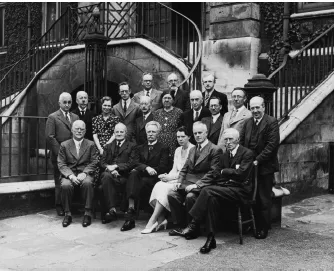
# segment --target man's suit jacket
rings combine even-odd
[[[266,114],[265,113],[259,125],[259,131],[257,136],[258,140],[255,149],[255,153],[256,157],[255,160],[257,160],[259,164],[258,166],[259,170],[258,171],[260,175],[271,174],[279,170],[279,165],[277,155],[280,139],[279,131],[279,127],[277,119]],[[240,144],[248,148],[250,143],[252,129],[254,121],[253,117],[246,120],[243,126],[242,131],[240,135]]]
[[[81,116],[80,111],[78,107],[76,107],[72,112],[77,115],[79,116],[80,120],[82,120],[84,121],[86,125],[86,129],[85,138],[86,138],[93,141],[92,124],[92,118],[96,116],[95,115],[94,112],[93,112],[88,109],[87,108],[84,115],[82,115]]]
[[[174,99],[173,106],[179,108],[184,112],[191,109],[190,101],[189,92],[180,88],[179,88],[176,93]],[[171,89],[164,89],[163,92],[167,91],[171,92]]]
[[[93,176],[98,164],[98,156],[94,142],[87,139],[83,139],[79,153],[79,157],[77,154],[76,148],[73,138],[61,143],[57,161],[59,170],[62,175],[67,179],[69,175],[73,174],[77,175],[79,173],[83,172],[89,175]]]
[[[208,129],[208,139],[213,143],[216,145],[217,145],[219,137],[222,124],[223,117],[220,113],[220,115],[214,124],[212,122],[212,116],[210,117],[203,118],[202,121],[203,122],[205,123]]]
[[[122,175],[128,174],[135,166],[139,161],[139,155],[136,144],[127,140],[122,144],[120,148],[116,157],[114,159],[114,155],[116,150],[116,140],[113,141],[105,146],[103,154],[100,161],[100,166],[104,171],[108,165],[112,165],[116,164],[118,167],[116,170]]]
[[[152,111],[156,111],[157,109],[162,108],[161,97],[161,96],[163,92],[159,90],[153,89],[152,89],[150,94],[152,109]],[[140,100],[141,96],[145,96],[145,91],[143,90],[134,94],[133,100],[136,104],[140,104]]]
[[[135,131],[136,141],[138,145],[141,145],[147,142],[147,137],[145,129],[146,122],[147,123],[153,120],[153,115],[151,112],[150,114],[144,122],[144,120],[143,116],[140,117],[136,119],[135,124]]]
[[[112,113],[120,118],[120,122],[121,122],[126,125],[127,129],[127,139],[131,141],[135,140],[135,121],[138,117],[142,115],[142,113],[138,105],[132,100],[131,101],[127,109],[126,113],[124,113],[122,104],[123,100],[121,98],[120,102],[113,106]]]
[[[190,183],[195,183],[201,188],[215,183],[215,181],[220,175],[220,157],[223,153],[221,149],[214,144],[209,141],[207,145],[201,150],[200,155],[195,162],[195,157],[196,147],[193,147],[190,151],[187,159],[184,165],[179,174],[178,180],[181,184],[182,189]]]
[[[146,167],[151,167],[156,171],[158,175],[160,174],[167,173],[169,168],[168,167],[169,148],[162,143],[158,142],[153,146],[153,148],[149,156],[149,147],[147,143],[143,144],[138,147],[139,155],[140,153],[140,158],[138,163],[135,168],[136,170],[141,171],[145,171]]]
[[[186,127],[187,130],[189,134],[191,134],[190,142],[193,144],[196,144],[193,134],[193,125],[194,121],[193,116],[193,110],[191,109],[182,114],[181,117],[181,125]],[[210,111],[207,108],[203,107],[202,108],[202,109],[198,119],[199,121],[206,117],[210,117],[211,115]]]
[[[69,113],[70,115],[71,123],[67,120],[60,109],[49,115],[46,123],[46,127],[45,134],[47,142],[51,151],[51,161],[55,162],[57,161],[57,157],[61,143],[72,138],[71,126],[74,121],[79,120],[79,116],[73,113]]]
[[[223,138],[223,134],[224,130],[229,128],[233,128],[237,130],[241,133],[245,120],[251,117],[252,117],[252,113],[246,108],[244,108],[239,114],[232,119],[231,118],[233,111],[230,111],[226,113],[223,117],[222,125],[217,145],[221,147],[223,149],[225,148]]]
[[[227,96],[223,93],[219,92],[214,89],[214,90],[210,96],[209,99],[212,97],[218,97],[221,101],[222,108],[220,112],[223,116],[227,111],[228,113],[228,101]],[[205,100],[206,90],[202,93],[203,95],[203,107],[205,103]],[[209,100],[207,104],[207,105],[204,107],[209,108]]]

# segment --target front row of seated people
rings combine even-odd
[[[166,217],[170,211],[175,227],[168,234],[172,236],[178,235],[190,240],[199,237],[199,225],[202,220],[206,220],[207,241],[199,252],[208,253],[211,249],[216,247],[215,237],[215,230],[220,211],[222,206],[247,199],[251,192],[251,183],[248,179],[253,163],[253,152],[239,144],[239,132],[232,128],[226,129],[223,134],[224,141],[227,151],[223,154],[222,150],[207,139],[207,125],[199,121],[193,124],[193,133],[197,146],[192,145],[189,141],[190,135],[185,127],[178,128],[176,135],[179,145],[174,156],[174,162],[172,170],[168,172],[168,162],[169,148],[156,140],[160,130],[160,123],[151,120],[145,126],[148,142],[138,146],[126,139],[127,129],[125,125],[121,123],[116,124],[114,132],[115,140],[106,145],[100,163],[101,171],[101,187],[103,199],[102,223],[107,223],[117,219],[116,211],[117,199],[120,193],[124,193],[124,199],[120,207],[126,211],[125,216],[126,221],[121,228],[121,232],[134,229],[136,220],[135,203],[139,200],[141,190],[152,191],[149,204],[155,209],[142,234],[149,233],[166,227],[167,223]],[[82,198],[85,203],[85,214],[82,224],[85,228],[91,224],[94,174],[98,159],[94,143],[84,138],[85,132],[85,122],[78,120],[73,123],[72,130],[73,138],[62,143],[60,149],[58,157],[58,166],[62,175],[61,182],[61,197],[65,212],[63,227],[67,227],[72,222],[71,213],[71,200],[75,189],[80,189]]]

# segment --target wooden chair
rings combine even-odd
[[[241,202],[237,204],[237,209],[238,215],[237,213],[238,221],[237,219],[238,224],[238,228],[240,240],[240,243],[242,246],[243,242],[243,236],[242,229],[243,225],[251,222],[253,230],[254,236],[256,235],[256,227],[253,209],[253,207],[256,203],[256,197],[258,181],[258,169],[256,165],[253,170],[252,170],[250,174],[251,176],[252,188],[253,186],[251,198],[246,202],[243,203]],[[243,219],[241,210],[243,210],[246,209],[249,211],[250,218],[248,219]],[[254,173],[254,177],[252,179],[252,172]]]

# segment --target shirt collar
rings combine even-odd
[[[124,138],[121,142],[120,140],[120,148],[122,146],[125,141],[125,140]],[[117,139],[116,142],[117,143],[118,143]]]
[[[152,143],[149,143],[148,141],[148,145],[151,146],[155,145],[157,142],[157,140]]]
[[[150,110],[147,114],[143,114],[144,118],[147,119],[151,113],[151,112]]]
[[[66,118],[66,112],[62,110],[60,107],[60,109],[61,111]],[[68,113],[70,114],[70,112],[67,112]]]
[[[77,148],[79,143],[81,145],[83,141],[83,139],[82,139],[79,141],[78,141],[74,139],[73,140]]]
[[[202,150],[208,143],[210,141],[207,139],[202,143],[200,145]]]
[[[81,107],[78,107],[79,111],[81,112],[83,112],[81,111],[86,112],[87,108],[86,106],[83,110]]]
[[[239,146],[239,144],[237,144],[237,145],[231,152],[232,156],[234,157],[236,154],[237,150]]]
[[[243,104],[241,107],[237,109],[235,108],[233,109],[237,111],[237,113],[239,113],[245,109],[245,107]]]
[[[206,97],[207,92],[209,97],[210,97],[214,91],[214,88],[209,92],[208,93],[206,89],[205,91],[205,95]]]
[[[264,116],[263,114],[262,118],[258,119],[255,119],[254,117],[254,122],[258,121],[258,125],[260,123]]]
[[[202,109],[202,105],[198,111],[197,111],[193,109],[192,109],[195,116],[196,112],[199,112],[200,115]]]
[[[149,91],[149,97],[151,95],[152,89],[152,88],[149,90],[144,90],[144,92],[145,96],[148,91]]]
[[[215,123],[220,116],[220,113],[219,113],[215,115],[212,115],[213,123]]]
[[[129,97],[126,101],[127,107],[128,108],[131,102],[131,100]],[[122,100],[122,107],[124,104],[124,100]]]

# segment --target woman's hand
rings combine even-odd
[[[102,157],[104,151],[103,148],[99,148],[99,152]]]
[[[176,192],[178,188],[179,188],[181,184],[179,183],[175,183],[172,189],[172,190]]]

